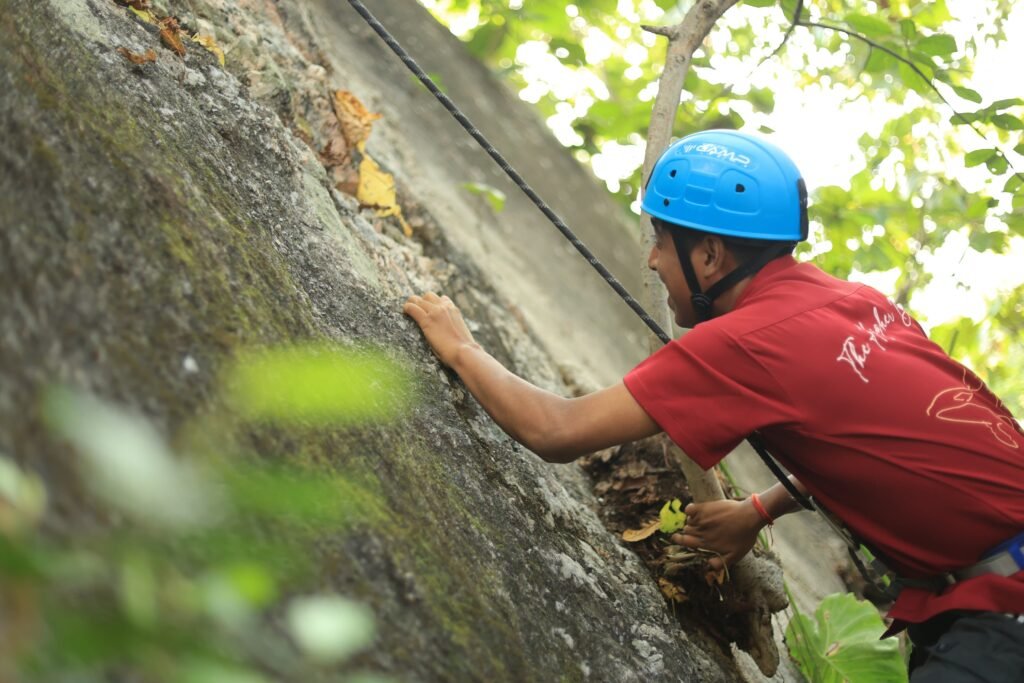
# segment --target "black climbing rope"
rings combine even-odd
[[[447,95],[442,92],[430,77],[414,60],[388,31],[370,12],[360,0],[348,0],[352,6],[419,80],[438,100],[480,145],[509,177],[531,200],[562,234],[663,343],[668,343],[672,340],[599,260],[492,145]]]
[[[672,340],[597,258],[493,146],[446,94],[442,92],[430,77],[365,6],[360,0],[348,0],[353,9],[357,12],[420,81],[478,143],[519,188],[523,191],[562,234],[663,343],[667,344]],[[750,444],[795,500],[807,509],[814,509],[808,498],[796,489],[763,444],[758,434],[747,439]]]

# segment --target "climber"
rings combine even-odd
[[[579,455],[664,432],[694,461],[709,469],[755,430],[806,491],[877,552],[900,578],[901,591],[890,611],[894,632],[908,626],[915,647],[911,681],[1020,681],[1024,667],[1024,445],[1024,430],[981,380],[934,345],[905,310],[868,286],[837,279],[791,256],[797,242],[808,238],[807,197],[799,170],[784,152],[761,138],[733,131],[704,131],[679,140],[664,153],[653,169],[641,207],[652,219],[657,238],[647,262],[665,284],[677,325],[694,328],[651,355],[615,385],[579,398],[557,397],[513,375],[477,344],[450,298],[432,293],[410,297],[403,309],[418,324],[440,361],[452,368],[493,419],[512,437],[549,462],[568,462]],[[750,550],[760,528],[799,507],[781,484],[744,500],[689,505],[680,542],[717,551],[731,564]]]

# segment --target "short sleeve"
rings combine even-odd
[[[626,387],[644,410],[688,456],[705,469],[712,467],[755,430],[795,422],[797,410],[785,396],[782,387],[748,350],[730,336],[706,323],[682,337],[673,341],[642,362],[623,378]]]

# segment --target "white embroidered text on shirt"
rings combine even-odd
[[[881,314],[877,307],[873,307],[873,322],[869,327],[862,322],[857,323],[856,328],[857,332],[846,337],[843,342],[841,352],[835,360],[847,363],[864,383],[870,382],[865,373],[870,354],[875,350],[887,351],[886,343],[890,341],[886,333],[890,325],[899,318],[903,325],[909,327],[913,321],[901,306],[894,304],[892,310]]]

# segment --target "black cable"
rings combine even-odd
[[[672,340],[597,258],[489,142],[447,95],[443,93],[433,81],[376,18],[370,12],[360,0],[349,0],[350,4],[420,81],[480,145],[509,177],[533,202],[564,236],[664,344]]]
[[[407,67],[477,142],[509,177],[533,202],[537,207],[663,343],[667,344],[672,340],[586,246],[491,144],[446,94],[442,92],[430,77],[365,6],[360,0],[348,0],[353,8],[403,62]],[[756,435],[751,435],[748,441],[764,462],[768,466],[797,502],[806,508],[813,509],[807,498],[797,491]]]

